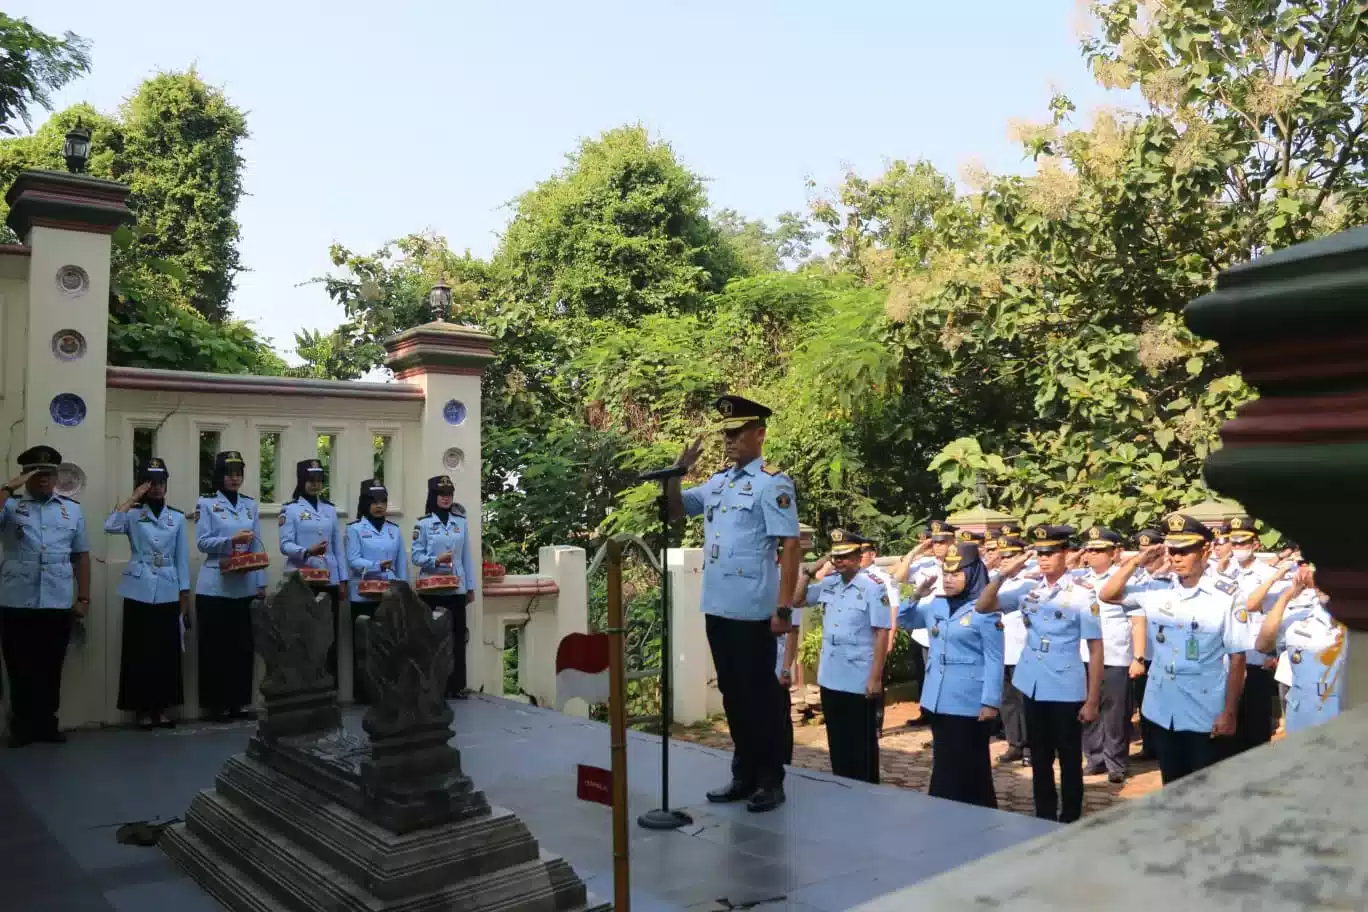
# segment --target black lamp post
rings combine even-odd
[[[63,153],[69,173],[85,173],[91,145],[91,130],[82,127],[79,120],[76,126],[66,133],[63,149]]]
[[[443,277],[429,292],[429,306],[434,319],[438,321],[446,321],[450,318],[452,303],[452,289],[446,282]]]

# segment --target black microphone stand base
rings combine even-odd
[[[652,830],[673,830],[693,823],[693,818],[685,811],[660,808],[646,812],[638,817],[638,824],[644,828]]]

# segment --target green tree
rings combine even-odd
[[[59,38],[35,29],[26,19],[12,17],[0,12],[0,134],[13,135],[17,133],[15,120],[31,131],[31,107],[36,106],[51,111],[50,92],[58,90],[90,70],[89,42],[68,31]]]

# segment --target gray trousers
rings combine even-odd
[[[1085,762],[1088,767],[1104,766],[1108,773],[1126,773],[1129,750],[1129,726],[1131,711],[1131,691],[1127,666],[1105,666],[1103,672],[1099,715],[1097,719],[1083,727],[1083,743]]]
[[[1004,679],[1000,709],[1000,714],[1006,740],[1010,747],[1025,751],[1028,747],[1027,730],[1022,693],[1012,684],[1012,675],[1015,669],[1014,665],[1004,665]]]

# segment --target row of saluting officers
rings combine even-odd
[[[261,538],[259,505],[241,490],[245,464],[239,451],[223,451],[215,456],[212,494],[200,498],[190,517],[165,502],[169,471],[164,461],[154,457],[139,468],[137,489],[108,515],[103,530],[128,537],[131,552],[118,587],[124,609],[118,708],[134,714],[141,728],[173,727],[167,711],[183,702],[181,654],[191,615],[188,520],[196,523],[195,547],[206,556],[193,587],[198,646],[200,703],[207,718],[218,721],[251,717],[254,664],[250,603],[265,593],[267,557]],[[445,610],[453,623],[455,663],[447,688],[451,697],[466,697],[465,604],[475,585],[467,519],[448,475],[429,478],[425,513],[413,526],[411,553],[399,527],[385,517],[389,499],[383,484],[371,479],[361,484],[355,519],[342,528],[334,506],[320,496],[327,480],[319,459],[298,462],[296,489],[279,514],[280,548],[288,571],[296,571],[330,599],[336,625],[345,591],[349,620],[370,614],[391,580],[410,580],[410,559],[417,570],[419,595],[435,610]],[[0,488],[0,538],[5,556],[0,568],[0,638],[11,685],[10,744],[65,740],[57,725],[62,665],[75,622],[90,609],[89,550],[81,505],[53,491],[60,453],[41,445],[20,454],[20,475]],[[363,677],[354,665],[356,700],[365,703]],[[336,646],[329,654],[329,669],[337,673]]]

